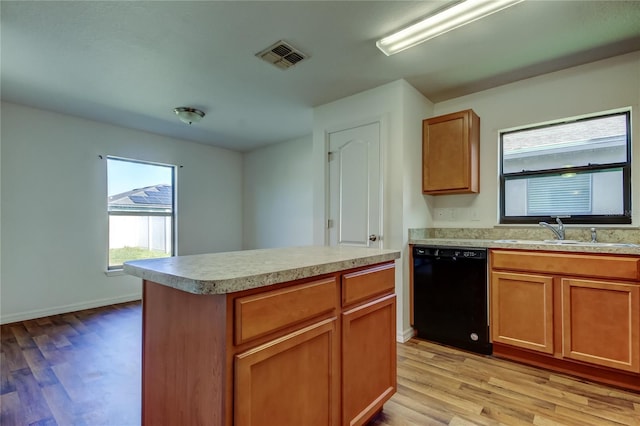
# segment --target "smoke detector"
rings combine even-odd
[[[308,56],[284,41],[280,40],[255,55],[257,57],[267,62],[272,64],[280,69],[287,69],[308,58]]]

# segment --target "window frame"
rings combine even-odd
[[[561,217],[565,223],[574,224],[632,224],[631,203],[631,108],[626,108],[620,110],[597,113],[577,118],[568,118],[544,124],[530,125],[517,128],[499,131],[499,224],[536,224],[542,221],[547,221],[551,218]],[[626,162],[595,164],[530,171],[504,173],[504,135],[518,132],[551,127],[559,125],[619,115],[626,115]],[[557,176],[569,173],[583,174],[604,171],[612,171],[618,169],[622,170],[623,200],[623,213],[619,215],[573,215],[569,216],[561,214],[548,216],[506,216],[505,212],[506,204],[505,186],[507,181],[532,177]]]
[[[143,211],[109,211],[108,181],[109,177],[108,172],[108,167],[106,167],[107,173],[107,204],[106,208],[107,214],[107,248],[106,269],[107,273],[123,271],[123,264],[115,265],[110,265],[109,254],[111,248],[110,243],[110,220],[111,216],[127,216],[150,217],[171,217],[171,234],[170,238],[171,250],[170,257],[176,256],[177,252],[176,244],[177,240],[177,172],[178,166],[175,165],[137,159],[108,155],[105,160],[114,160],[153,166],[166,167],[171,170],[172,207],[170,212],[154,211],[147,212]]]

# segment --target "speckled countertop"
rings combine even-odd
[[[599,243],[593,244],[588,242],[591,237],[590,227],[582,227],[578,226],[566,228],[566,244],[561,244],[551,239],[552,235],[548,230],[537,227],[504,227],[482,228],[423,228],[409,229],[409,244],[416,244],[440,246],[496,248],[553,251],[593,253],[627,254],[640,255],[640,228],[597,228],[597,238]]]
[[[308,246],[304,247],[279,248],[184,256],[125,262],[123,269],[125,273],[194,294],[224,294],[281,283],[394,260],[400,258],[400,251],[351,247]]]
[[[475,239],[437,238],[414,238],[409,241],[410,244],[426,245],[445,247],[467,247],[490,248],[516,249],[525,250],[552,251],[571,252],[594,253],[627,254],[640,255],[640,245],[605,243],[573,242],[565,244],[561,244],[554,242],[547,242],[535,240],[497,240]]]

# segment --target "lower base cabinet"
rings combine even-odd
[[[553,278],[549,276],[517,273],[491,272],[491,304],[492,322],[491,326],[493,342],[503,343],[549,354],[553,354]]]
[[[562,357],[637,373],[640,373],[640,285],[624,283],[578,279],[562,279],[562,312],[563,338]]]
[[[362,425],[382,408],[382,404],[396,392],[396,376],[395,315],[396,299],[395,295],[390,295],[378,300],[352,309],[342,314],[343,379],[342,384],[343,394],[343,414],[342,425]]]
[[[366,424],[383,406],[396,390],[396,356],[395,329],[396,307],[394,262],[390,262],[273,286],[222,295],[195,295],[144,280],[143,293],[143,391],[142,424],[146,426],[171,425],[252,426],[334,426]]]
[[[640,391],[640,257],[636,256],[529,252],[522,250],[492,250],[490,283],[491,295],[491,331],[495,355],[533,364]]]
[[[307,425],[339,425],[337,415],[339,402],[336,398],[339,393],[338,344],[337,319],[329,319],[236,356],[235,364],[236,368],[234,425],[238,426]]]

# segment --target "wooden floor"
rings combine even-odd
[[[477,355],[423,341],[413,339],[403,345],[398,344],[398,392],[385,406],[384,412],[371,424],[380,425],[573,425],[579,426],[596,425],[640,425],[640,394],[614,388],[488,356]]]
[[[135,425],[140,423],[141,363],[141,306],[138,302],[9,324],[1,326],[1,409],[0,426],[17,425],[101,425],[116,426]]]
[[[1,327],[1,368],[0,425],[91,425],[125,426],[140,424],[140,366],[141,312],[140,303],[130,303],[5,325]],[[385,406],[384,411],[370,424],[375,425],[581,425],[640,425],[640,394],[620,390],[494,358],[476,355],[418,340],[398,345],[398,392]]]

